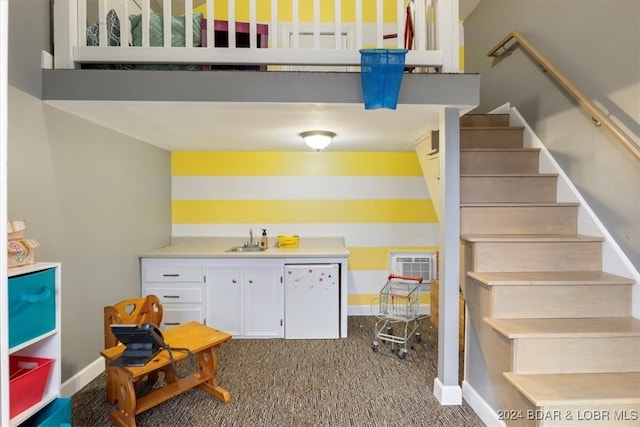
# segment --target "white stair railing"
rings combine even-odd
[[[235,0],[205,0],[206,11],[203,18],[209,22],[226,21],[228,25],[228,48],[215,47],[214,25],[208,25],[203,35],[207,48],[193,48],[193,21],[185,18],[185,47],[171,47],[171,14],[163,13],[163,26],[164,46],[150,46],[149,24],[153,6],[159,4],[157,0],[97,0],[98,11],[90,11],[88,0],[67,0],[54,2],[54,20],[55,68],[77,68],[82,63],[131,63],[222,64],[301,65],[333,65],[356,66],[360,64],[359,48],[403,48],[405,25],[405,0],[355,0],[353,9],[349,10],[340,0],[313,0],[310,14],[306,7],[309,3],[296,0],[272,0],[268,3],[249,0],[247,10],[238,10]],[[406,66],[434,68],[443,72],[459,72],[459,37],[458,0],[410,0],[414,17],[414,45],[406,56]],[[120,46],[108,46],[107,33],[107,14],[113,8],[119,16],[121,39]],[[140,13],[142,22],[142,46],[129,46],[131,27],[128,16]],[[100,29],[99,46],[86,46],[86,27],[97,19]],[[162,10],[169,11],[179,5],[183,11],[191,11],[196,3],[192,0],[162,0]],[[237,48],[237,25],[240,21],[248,25],[250,44],[248,48]],[[300,48],[300,30],[302,24],[307,29],[310,25],[313,36],[313,48]],[[257,45],[258,25],[268,25],[268,47],[264,48]],[[333,29],[333,49],[320,49],[321,37],[327,36],[326,28],[329,24]],[[342,38],[348,26],[355,38],[354,46],[344,47]],[[290,43],[283,40],[280,30],[284,26],[291,28]],[[383,35],[396,32],[397,40],[391,43]],[[288,22],[281,21],[278,17],[291,11],[291,18]],[[384,17],[396,15],[394,22],[388,22]],[[330,16],[333,11],[333,22],[326,23],[326,16]],[[88,11],[93,13],[93,19],[88,19]]]

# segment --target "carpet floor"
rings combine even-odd
[[[253,426],[447,426],[485,426],[465,401],[460,406],[440,406],[433,393],[433,383],[437,373],[437,331],[427,319],[420,319],[421,340],[410,345],[404,358],[400,359],[392,352],[390,343],[381,341],[376,352],[372,349],[376,318],[372,316],[349,316],[348,321],[348,338],[333,340],[289,340],[279,339],[257,340],[230,340],[218,349],[218,384],[230,393],[232,401],[226,405],[197,388],[183,393],[137,416],[137,425],[142,427],[161,426]],[[73,425],[77,427],[111,426],[108,416],[115,407],[105,402],[105,376],[101,374],[72,397]],[[141,394],[151,389],[155,385],[141,384]]]

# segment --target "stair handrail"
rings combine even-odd
[[[517,31],[513,31],[506,36],[491,49],[486,56],[499,57],[504,53],[510,53],[510,51],[504,46],[513,39],[522,46],[539,65],[546,71],[591,115],[592,119],[597,126],[603,126],[631,152],[636,158],[640,160],[640,149],[636,143],[614,122],[594,103],[563,74],[545,57],[536,49]]]

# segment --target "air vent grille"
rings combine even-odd
[[[424,253],[390,253],[390,273],[398,275],[418,277],[422,277],[423,283],[428,284],[434,276],[435,272],[435,254],[426,252]]]

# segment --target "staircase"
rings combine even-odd
[[[463,291],[471,323],[476,332],[494,390],[502,408],[497,415],[509,426],[640,426],[640,320],[631,317],[632,280],[602,271],[602,238],[577,234],[578,204],[556,202],[558,175],[539,173],[539,150],[523,148],[523,127],[509,127],[509,115],[465,115],[460,122],[460,211],[463,272]]]

